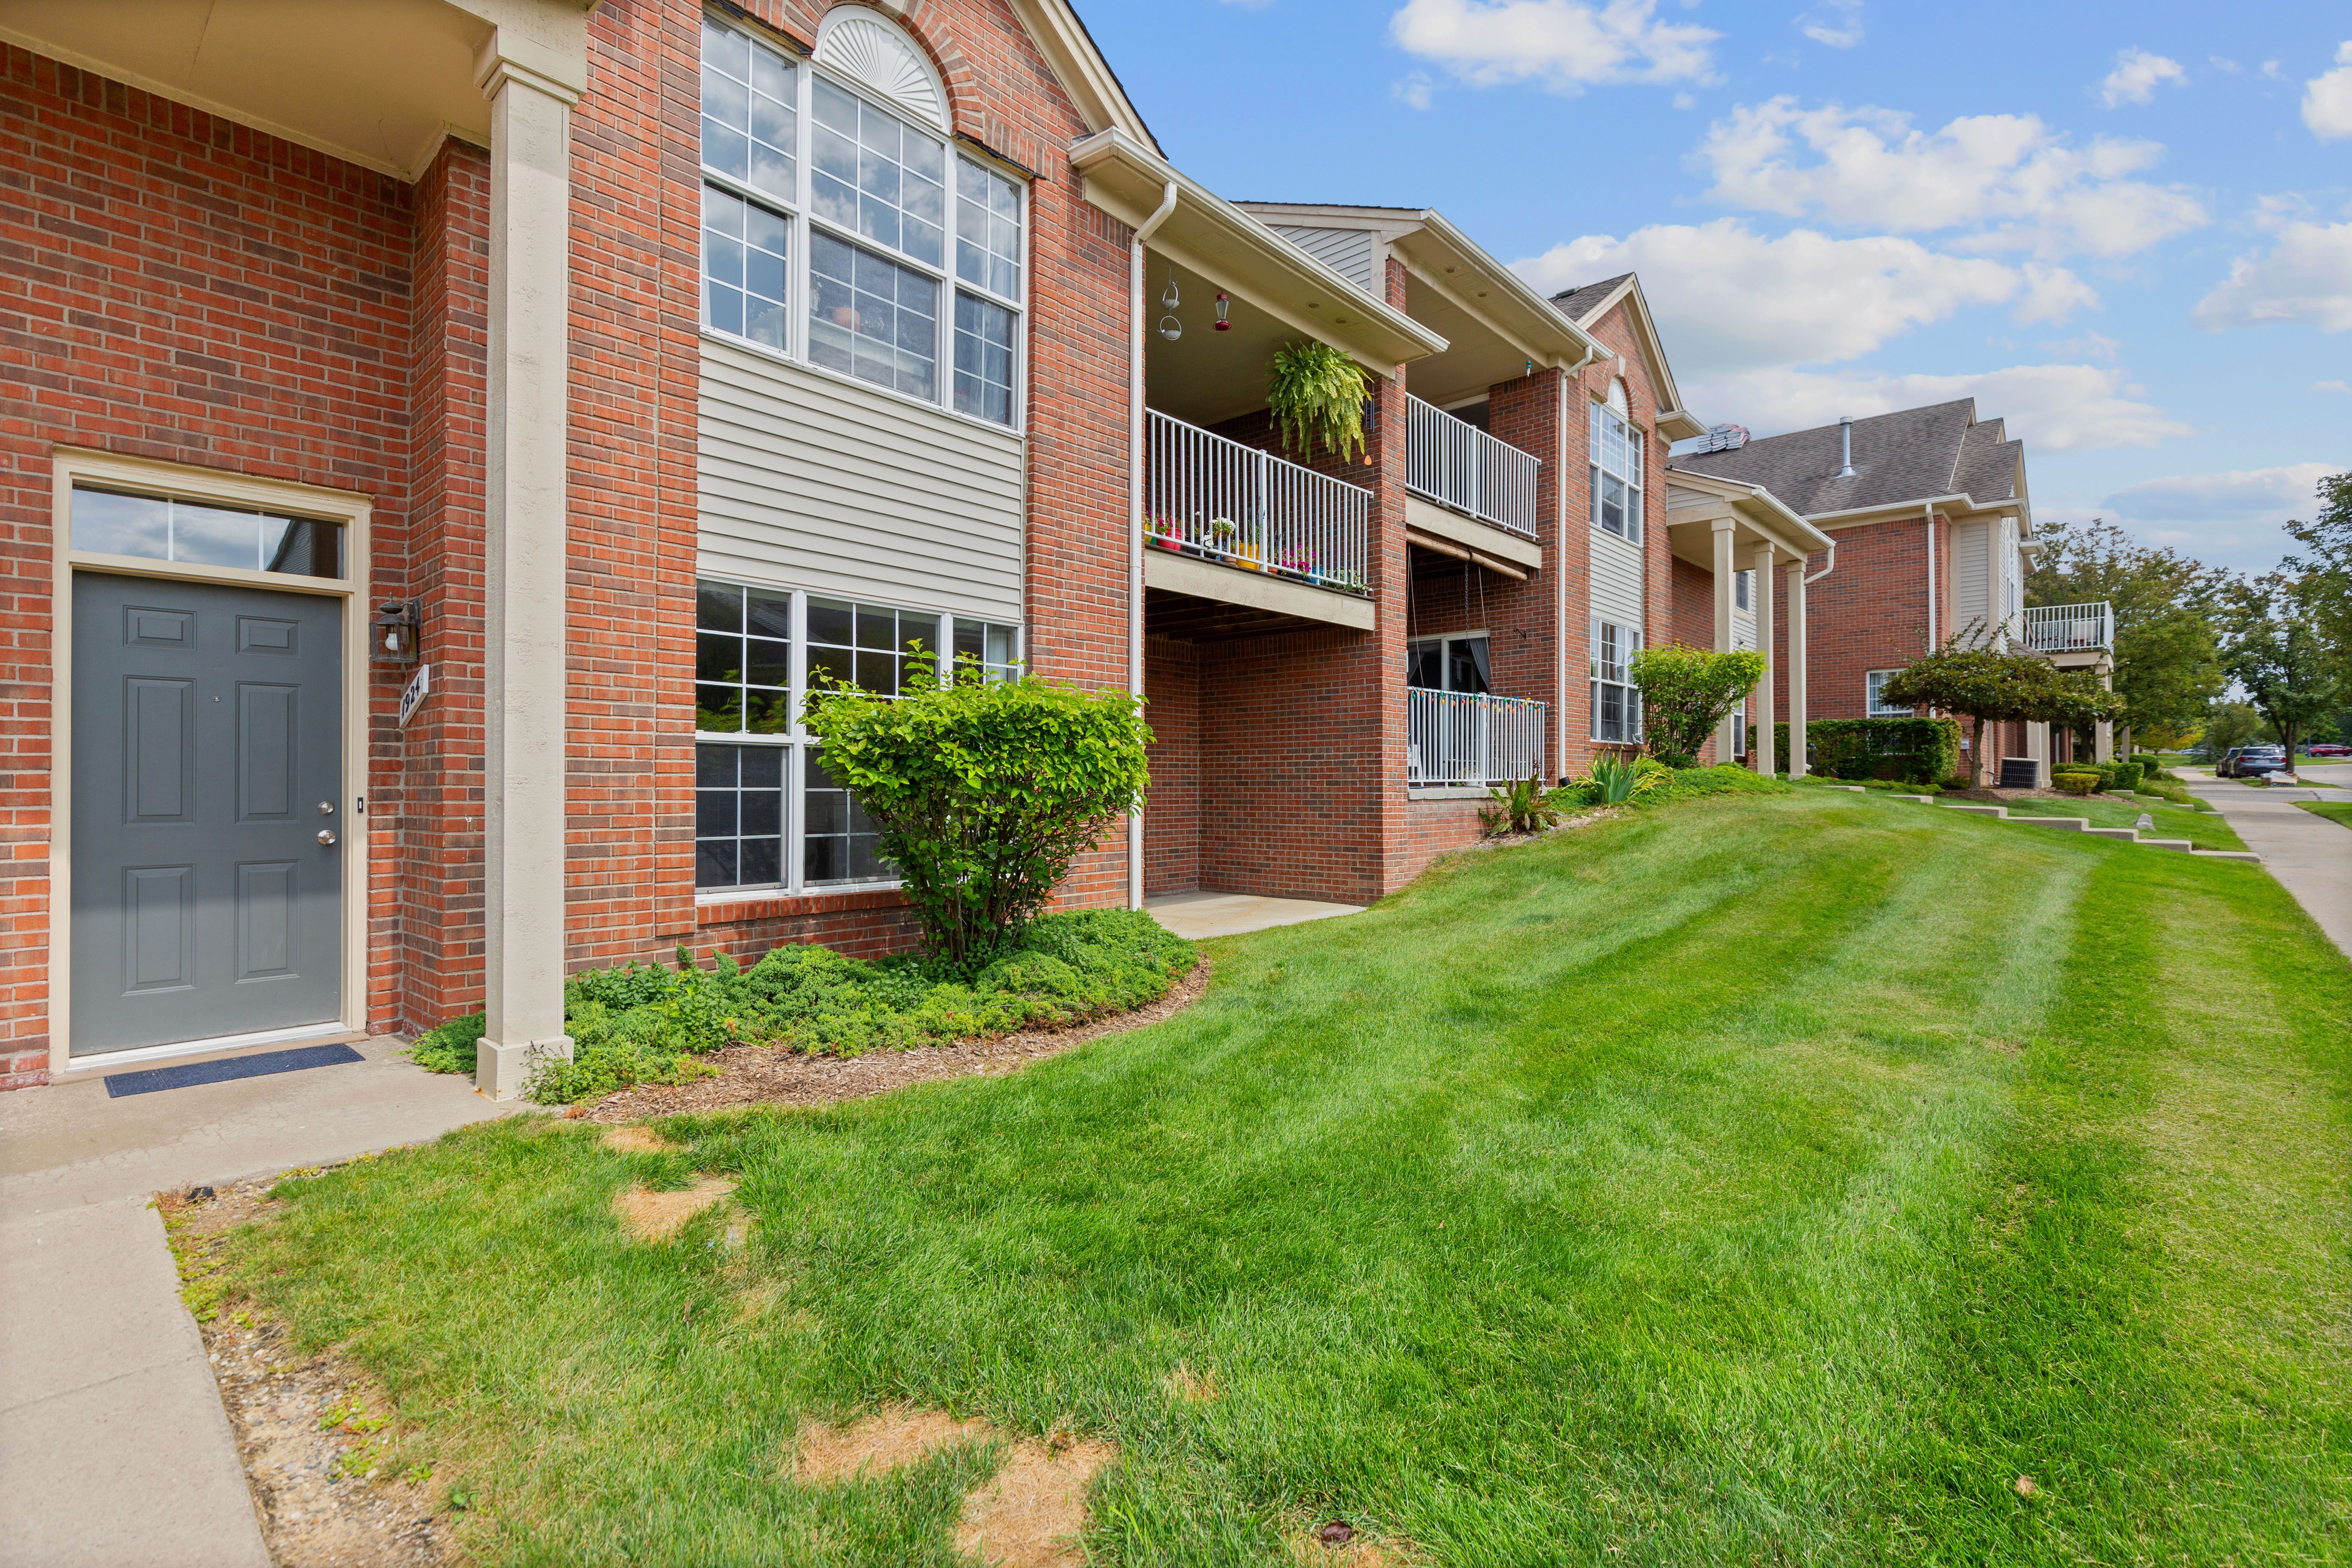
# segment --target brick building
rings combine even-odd
[[[1693,489],[1731,482],[1765,486],[1836,542],[1835,573],[1815,593],[1804,710],[1814,720],[1907,715],[1878,700],[1883,678],[1950,639],[2035,651],[2064,666],[2112,676],[2112,617],[2105,605],[2027,607],[2022,581],[2036,549],[2022,441],[2008,438],[2002,419],[1979,420],[1969,398],[1751,440],[1736,431],[1706,450],[1678,456],[1669,483]],[[2020,723],[1988,727],[1986,755],[1967,762],[1979,782],[2047,783],[2053,737],[2047,727]],[[2111,726],[2101,725],[2094,747],[2102,761],[2112,748]],[[1792,702],[1783,679],[1776,695],[1784,713]]]
[[[1812,538],[1755,485],[1717,484],[1717,516],[1670,516],[1666,447],[1696,433],[1633,278],[1545,300],[1433,211],[1234,205],[1170,165],[1065,1],[368,0],[292,9],[265,0],[3,5],[0,515],[7,550],[9,973],[0,1084],[154,1056],[417,1028],[482,1007],[481,1087],[513,1093],[536,1057],[563,1052],[562,976],[594,964],[818,940],[860,953],[904,949],[914,931],[870,826],[799,725],[800,698],[819,671],[892,691],[914,644],[1148,699],[1156,736],[1147,810],[1072,871],[1066,902],[1132,904],[1207,889],[1370,902],[1476,834],[1475,805],[1500,778],[1568,774],[1641,733],[1623,660],[1706,605],[1687,636],[1740,636],[1731,563],[1774,562]],[[1269,356],[1304,339],[1349,355],[1371,386],[1361,453],[1292,452],[1266,417]]]

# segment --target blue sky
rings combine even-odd
[[[2105,515],[2218,565],[2261,571],[2279,560],[2281,518],[2310,515],[2315,477],[2352,467],[2352,8],[2337,1],[2216,5],[1922,4],[1909,0],[1078,0],[1087,23],[1163,146],[1185,170],[1229,197],[1434,206],[1534,282],[1553,289],[1639,269],[1690,407],[1761,434],[1968,395],[2024,440],[2038,517]]]

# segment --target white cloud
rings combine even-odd
[[[1712,420],[1731,420],[1764,434],[1830,423],[1844,415],[1865,416],[1974,396],[1979,417],[2001,417],[2010,437],[2027,440],[2031,453],[2152,446],[2193,431],[2147,400],[2120,370],[2084,364],[2022,365],[1980,373],[1945,375],[1769,370],[1739,374],[1693,384],[1685,388],[1685,403]]]
[[[2352,40],[2341,44],[2336,57],[2338,67],[2306,82],[2301,113],[2307,126],[2322,140],[2352,136]]]
[[[2116,68],[2099,85],[2104,106],[2113,110],[2124,103],[2147,104],[2160,85],[2187,86],[2187,73],[2178,61],[2132,47],[2118,52]]]
[[[1807,37],[1831,47],[1844,48],[1854,47],[1863,40],[1864,30],[1862,16],[1862,0],[1824,0],[1818,11],[1806,13],[1796,18],[1795,24]]]
[[[1710,195],[1738,206],[1794,216],[1816,215],[1836,224],[1910,232],[1960,228],[1973,230],[1953,243],[1971,250],[2030,249],[2048,257],[2080,252],[2104,257],[2126,256],[2208,221],[2203,206],[2186,191],[2126,177],[2154,166],[2165,151],[2158,142],[2100,138],[2078,148],[2033,114],[1958,117],[1934,132],[1920,132],[1899,111],[1829,105],[1809,110],[1783,95],[1754,107],[1743,105],[1712,126],[1693,161],[1715,178]]]
[[[1708,47],[1719,35],[1701,26],[1661,21],[1655,16],[1655,0],[1605,0],[1597,5],[1579,0],[1408,0],[1391,18],[1390,35],[1405,52],[1437,64],[1475,87],[1489,87],[1534,80],[1555,91],[1574,93],[1590,85],[1711,79],[1712,61]]]
[[[1424,110],[1431,107],[1433,83],[1426,74],[1417,71],[1392,85],[1392,95],[1412,109]]]
[[[1914,241],[1890,236],[1843,239],[1803,229],[1769,238],[1727,216],[1698,226],[1654,225],[1623,237],[1587,236],[1513,265],[1517,271],[1548,293],[1636,269],[1677,365],[1705,376],[1799,363],[1832,363],[1865,354],[1901,332],[1945,319],[1963,307],[2031,300],[2044,311],[2073,291],[2060,268],[2038,282],[2002,262],[1941,255]]]
[[[2316,393],[2324,393],[2330,392],[2352,395],[2352,382],[2338,380],[2325,380],[2314,383],[2309,390]]]
[[[2273,222],[2277,243],[2270,249],[2234,258],[2229,278],[2200,301],[2192,315],[2198,324],[2210,331],[2287,321],[2305,321],[2329,332],[2352,330],[2352,222],[2328,225],[2305,221]]]
[[[2100,307],[2100,297],[2091,286],[2067,268],[2029,262],[2021,269],[2024,287],[2011,315],[2020,325],[2042,322],[2063,322],[2078,309]]]
[[[2156,543],[2176,546],[2210,563],[2256,571],[2274,566],[2289,546],[2278,524],[2291,518],[2310,518],[2316,507],[2315,486],[2338,466],[2312,462],[2266,468],[2173,476],[2144,481],[2106,496],[2096,510]]]

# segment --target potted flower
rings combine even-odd
[[[1147,530],[1148,536],[1163,550],[1181,553],[1182,548],[1177,525],[1173,520],[1165,516],[1154,516],[1150,521]]]
[[[1212,520],[1208,526],[1210,547],[1217,552],[1230,554],[1234,552],[1237,529],[1234,521],[1227,518],[1220,517]]]

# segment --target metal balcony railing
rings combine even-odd
[[[2108,601],[2056,606],[2030,606],[2023,610],[2022,639],[2032,650],[2047,653],[2110,650],[2114,647],[2114,616]]]
[[[1408,687],[1408,781],[1411,785],[1490,785],[1541,774],[1548,705],[1538,700]]]
[[[1407,488],[1427,499],[1533,540],[1538,537],[1537,502],[1539,459],[1419,399],[1408,395]]]
[[[1371,492],[1151,410],[1147,412],[1146,531],[1150,546],[1362,596],[1370,596],[1368,556]]]

